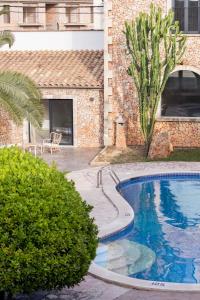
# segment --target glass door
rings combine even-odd
[[[62,100],[58,99],[60,100],[51,100],[49,101],[50,123],[50,132],[53,132],[62,133],[62,139],[61,144],[66,145],[73,145],[73,100]]]

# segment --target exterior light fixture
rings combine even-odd
[[[120,114],[119,114],[116,119],[116,121],[115,119],[116,123],[122,126],[125,124],[125,121],[122,115]]]

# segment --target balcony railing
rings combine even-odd
[[[185,33],[191,34],[194,33],[200,33],[200,6],[194,6],[190,7],[178,7],[174,8],[175,20],[179,21],[180,27],[181,30]]]

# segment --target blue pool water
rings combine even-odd
[[[117,189],[133,208],[135,214],[134,223],[125,230],[106,239],[101,241],[95,262],[101,266],[120,274],[135,278],[156,281],[184,283],[200,283],[200,174],[167,174],[165,175],[147,176],[129,180],[121,183],[117,187]]]

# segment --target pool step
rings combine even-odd
[[[155,259],[155,253],[149,248],[143,245],[124,239],[104,245],[101,244],[97,252],[97,256],[95,259],[95,263],[107,269],[120,274],[128,276],[135,273],[140,272],[150,267],[154,263]]]
[[[101,264],[99,263],[103,263],[106,261],[114,261],[120,259],[121,259],[124,257],[126,257],[126,248],[122,247],[122,245],[118,244],[111,244],[107,245],[104,245],[99,247],[97,252],[97,256],[95,260],[95,262]],[[138,250],[135,254],[136,258],[137,260],[139,256],[140,255]]]
[[[106,245],[100,244],[97,249],[96,254],[98,256],[102,255],[100,254],[105,254],[108,250],[108,246]]]
[[[135,264],[138,258],[139,257],[126,257],[125,255],[123,256],[117,257],[117,258],[105,261],[104,261],[97,263],[103,267],[107,267],[106,268],[111,270],[115,269],[122,268],[125,266]]]
[[[127,264],[126,264],[120,268],[121,267],[117,268],[114,267],[110,269],[111,271],[127,276],[141,272],[151,267],[155,260],[155,255],[153,251],[145,251],[145,255],[143,250],[142,252],[141,250],[141,254],[139,259],[133,264],[132,264],[127,261]]]

